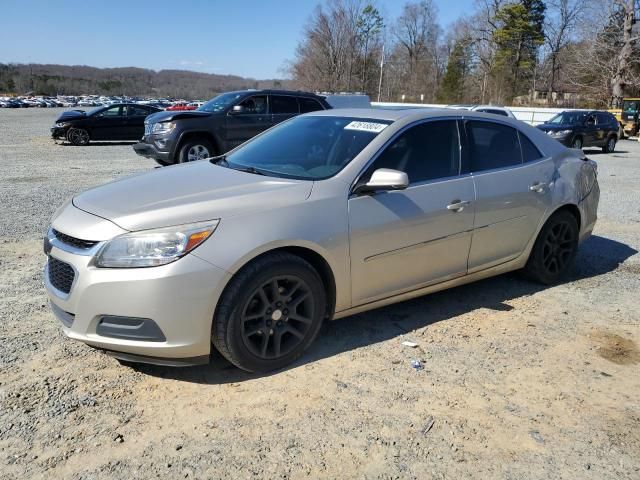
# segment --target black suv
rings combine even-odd
[[[133,146],[137,154],[154,159],[162,165],[187,162],[223,154],[272,126],[299,114],[331,108],[323,97],[310,93],[294,91],[274,90],[245,90],[225,93],[210,100],[194,111],[165,111],[148,116],[145,120],[145,133],[141,141]]]
[[[601,147],[604,153],[613,152],[618,138],[619,122],[612,114],[602,111],[575,110],[560,112],[548,121],[537,127],[568,147],[580,149],[584,147],[590,147],[594,146]]]

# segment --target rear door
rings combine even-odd
[[[272,121],[273,125],[277,124],[299,114],[300,113],[298,101],[297,97],[288,95],[272,94],[270,96],[270,104],[272,116]]]
[[[150,110],[147,107],[139,105],[129,105],[127,112],[127,135],[126,139],[131,140],[137,140],[142,138],[144,134],[144,119],[150,114]]]
[[[596,121],[596,117],[595,113],[591,113],[585,118],[584,135],[584,142],[583,146],[591,146],[599,144],[599,134],[598,132],[599,128]]]
[[[378,168],[389,168],[406,172],[410,183],[407,189],[399,191],[380,192],[369,195],[353,196],[348,200],[353,304],[358,305],[457,277],[465,275],[474,220],[474,189],[471,175],[460,175],[460,151],[458,123],[454,120],[435,120],[410,127],[389,143],[364,173],[359,181],[366,181]]]
[[[528,138],[510,125],[481,120],[470,120],[465,122],[469,155],[469,170],[472,174],[476,192],[476,204],[473,236],[469,257],[468,272],[473,273],[511,260],[521,255],[534,234],[551,203],[555,165],[551,157],[545,158]]]
[[[226,121],[226,129],[225,136],[226,150],[232,149],[265,130],[272,125],[268,102],[268,95],[264,94],[258,94],[245,98],[235,105],[242,107],[241,111],[236,113],[232,110],[227,114]]]

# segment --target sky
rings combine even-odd
[[[232,74],[259,79],[286,78],[286,62],[294,58],[295,49],[302,36],[303,29],[319,0],[32,0],[2,0],[1,15],[4,19],[0,32],[0,63],[51,63],[105,67],[120,67],[131,66],[155,69],[181,69],[220,74]],[[445,28],[459,17],[472,9],[475,0],[434,0],[437,6],[439,23]],[[405,0],[375,0],[376,4],[388,23],[400,15]]]

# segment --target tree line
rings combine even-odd
[[[73,66],[49,64],[0,64],[0,93],[23,94],[31,92],[36,95],[80,95],[89,94],[163,97],[193,99],[209,99],[221,92],[251,88],[279,88],[288,86],[287,80],[258,80],[230,75],[211,74],[180,70],[153,70],[133,67],[117,68],[98,68],[86,66]]]
[[[379,100],[433,103],[532,103],[535,95],[546,98],[551,106],[561,102],[564,94],[572,94],[578,106],[619,107],[623,97],[640,93],[640,52],[635,24],[638,18],[638,0],[476,0],[474,10],[462,16],[445,31],[439,23],[434,0],[424,0],[406,3],[397,19],[384,18],[374,0],[331,0],[317,5],[310,18],[288,69],[295,84],[300,88],[321,91],[362,91]]]

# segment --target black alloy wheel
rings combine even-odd
[[[327,300],[324,282],[314,267],[301,257],[285,252],[274,252],[257,258],[244,267],[234,275],[220,298],[213,321],[211,336],[213,345],[225,358],[238,367],[251,372],[265,372],[281,368],[295,361],[316,338],[327,312]]]
[[[242,338],[249,351],[258,358],[266,360],[279,358],[286,355],[301,344],[313,322],[314,313],[316,306],[310,289],[303,279],[291,275],[275,277],[253,291],[243,309],[242,317]]]
[[[80,146],[87,145],[90,140],[90,136],[88,131],[84,129],[76,128],[71,128],[67,134],[67,140],[73,145]]]
[[[535,243],[524,271],[532,278],[544,284],[553,284],[562,278],[570,268],[577,252],[579,229],[576,219],[569,211],[561,210],[553,215],[542,228]]]

